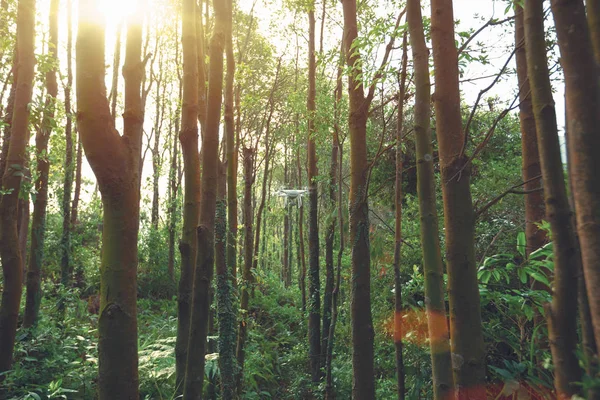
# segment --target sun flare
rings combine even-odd
[[[126,18],[139,11],[141,1],[137,0],[97,0],[99,10],[104,18],[109,22],[116,23],[122,21]]]

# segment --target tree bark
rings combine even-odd
[[[227,5],[223,2],[214,2],[214,8],[215,24],[210,44],[210,61],[209,74],[210,78],[208,91],[206,129],[203,134],[202,149],[202,175],[200,213],[200,224],[197,231],[197,241],[198,245],[194,279],[186,371],[184,387],[184,400],[202,399],[204,375],[206,343],[208,330],[208,321],[210,310],[210,290],[214,267],[215,219],[218,174],[219,130],[221,115],[223,80],[223,56],[226,41]]]
[[[454,383],[452,373],[452,362],[446,313],[444,286],[443,265],[440,247],[434,171],[434,159],[430,125],[431,115],[431,103],[429,69],[429,53],[425,41],[420,4],[419,0],[409,0],[407,4],[407,13],[413,56],[415,91],[414,125],[417,166],[417,189],[419,202],[420,225],[425,285],[425,295],[433,375],[433,391],[434,399],[446,399],[454,396]]]
[[[396,155],[395,188],[395,236],[394,259],[394,288],[395,292],[394,311],[394,337],[396,372],[397,374],[397,395],[399,400],[405,400],[405,374],[403,354],[403,330],[402,321],[403,307],[402,302],[401,261],[402,235],[402,210],[403,190],[402,186],[403,178],[403,160],[402,141],[404,118],[404,105],[406,93],[406,85],[408,58],[407,50],[408,46],[407,35],[406,30],[403,36],[401,69],[399,75],[399,89],[397,103]],[[412,3],[412,6],[417,6],[419,10],[418,21],[414,21],[421,24],[420,7],[420,2]],[[411,0],[407,4],[408,10],[410,10]],[[415,60],[415,71],[418,67]],[[415,53],[417,47],[413,45]],[[407,18],[411,15],[409,11]]]
[[[577,296],[573,294],[577,291],[577,256],[575,236],[572,228],[570,211],[567,198],[560,152],[560,147],[545,48],[543,1],[539,0],[529,0],[525,3],[524,16],[527,63],[543,178],[547,218],[550,222],[554,245],[554,275],[552,304],[546,307],[550,343],[554,364],[554,383],[559,398],[568,398],[581,392],[576,383],[581,381],[581,371],[575,352],[578,340],[576,326]]]
[[[63,188],[62,210],[63,216],[61,243],[61,280],[63,284],[67,285],[71,277],[71,232],[74,224],[71,220],[72,216],[71,207],[71,197],[73,186],[74,171],[73,160],[73,125],[72,102],[71,98],[72,94],[73,79],[72,64],[72,3],[68,1],[67,6],[67,83],[65,89],[65,108],[66,114],[65,141],[66,145],[64,166],[65,172]],[[79,180],[81,173],[79,169]]]
[[[531,100],[531,91],[528,77],[526,56],[523,11],[522,7],[515,3],[515,38],[517,73],[519,89],[519,115],[521,131],[522,155],[522,171],[523,181],[527,182],[524,186],[524,191],[529,193],[525,195],[526,245],[526,255],[540,248],[548,242],[545,232],[537,225],[545,218],[543,191],[533,191],[541,186],[541,168],[536,133],[535,120]]]
[[[600,67],[600,0],[586,0],[587,20],[596,61],[599,69]]]
[[[254,181],[253,171],[254,157],[254,151],[250,148],[242,148],[244,177],[245,181],[244,186],[243,212],[244,228],[244,249],[243,284],[241,291],[240,310],[241,318],[239,327],[236,354],[239,370],[237,376],[237,395],[241,397],[243,386],[243,376],[245,356],[245,345],[247,334],[249,295],[250,289],[254,282],[253,271],[253,218],[252,195],[252,188]]]
[[[136,278],[138,259],[138,246],[141,149],[143,122],[143,111],[141,97],[141,83],[143,71],[141,58],[142,36],[142,24],[139,16],[132,16],[128,23],[125,64],[123,70],[125,89],[124,131],[122,137],[115,129],[106,95],[104,54],[105,44],[103,23],[97,22],[98,8],[92,0],[81,1],[79,8],[79,25],[77,41],[77,75],[78,123],[81,141],[101,191],[104,212],[102,241],[100,310],[98,328],[99,376],[98,383],[100,400],[117,399],[138,399],[137,320],[137,285]]]
[[[569,150],[570,168],[577,222],[577,228],[581,251],[585,279],[596,342],[600,343],[600,294],[598,290],[600,283],[600,220],[600,177],[597,173],[600,168],[600,161],[591,146],[600,146],[600,77],[599,70],[594,58],[592,42],[586,19],[583,0],[553,0],[551,4],[565,77],[567,114],[569,119]]]
[[[2,187],[5,193],[0,201],[0,254],[4,277],[2,297],[0,308],[0,372],[5,372],[11,369],[22,289],[23,271],[23,263],[17,229],[17,212],[21,181],[24,174],[24,168],[26,160],[26,149],[28,140],[29,106],[32,95],[35,59],[34,51],[35,47],[35,0],[19,0],[17,15],[17,52],[18,62],[15,74],[17,78],[12,118],[10,142],[6,158],[6,168],[3,172]]]
[[[32,222],[29,267],[27,272],[26,305],[23,323],[24,327],[31,327],[37,322],[42,293],[41,292],[41,272],[44,255],[44,248],[46,224],[46,211],[48,199],[48,186],[49,164],[47,153],[49,140],[54,122],[56,99],[58,93],[57,74],[56,67],[58,63],[57,51],[58,47],[58,14],[59,0],[52,0],[50,4],[49,29],[49,57],[54,66],[46,73],[46,88],[47,92],[41,128],[36,133],[36,149],[37,179],[35,183],[36,193]]]
[[[342,165],[342,151],[340,141],[340,105],[343,93],[343,87],[342,83],[343,69],[344,48],[343,42],[340,51],[340,59],[338,65],[335,94],[334,113],[334,124],[332,146],[330,177],[330,198],[332,206],[337,213],[337,218],[332,218],[332,222],[328,229],[326,247],[326,258],[328,281],[330,273],[333,287],[331,291],[331,303],[330,307],[331,317],[330,325],[327,330],[328,335],[325,347],[326,351],[325,370],[326,378],[325,399],[330,400],[335,399],[335,392],[333,382],[332,364],[335,328],[337,322],[339,295],[341,275],[341,261],[344,246],[343,237],[343,223],[342,198],[343,194]],[[337,266],[337,273],[335,273],[333,263],[333,246],[336,223],[339,223],[340,244],[338,249]],[[327,282],[324,302],[327,307],[327,295],[329,282]],[[324,310],[324,319],[327,314]]]
[[[197,257],[197,230],[200,208],[200,162],[198,150],[198,124],[197,120],[199,111],[198,95],[198,68],[196,26],[196,0],[184,0],[182,8],[182,26],[183,80],[181,128],[180,139],[183,157],[185,186],[184,191],[183,221],[182,236],[179,246],[181,257],[180,278],[178,292],[178,322],[175,352],[176,356],[176,385],[178,394],[183,392],[190,326],[192,291],[194,276],[194,268]]]
[[[370,256],[367,173],[368,169],[367,154],[366,131],[370,101],[365,99],[360,66],[360,53],[352,47],[358,37],[356,0],[343,0],[344,28],[344,42],[346,58],[350,73],[348,80],[349,108],[350,166],[350,186],[349,204],[351,252],[352,282],[351,298],[353,382],[352,395],[355,400],[369,400],[375,398],[374,359],[374,333],[371,310],[370,287]]]
[[[434,100],[436,115],[436,133],[438,139],[443,191],[446,240],[446,263],[447,267],[450,308],[450,333],[453,358],[454,378],[458,399],[484,399],[486,391],[485,356],[482,329],[480,303],[474,247],[474,226],[475,220],[470,189],[470,172],[466,157],[461,148],[465,139],[461,119],[457,52],[455,43],[453,9],[452,0],[432,0],[431,9],[431,25],[435,74],[435,93]]]
[[[309,355],[312,383],[320,382],[322,374],[320,369],[322,356],[321,351],[320,326],[320,286],[319,253],[318,212],[318,196],[316,179],[318,175],[315,137],[315,124],[314,120],[316,111],[316,68],[315,45],[315,25],[314,0],[309,6],[308,16],[309,22],[308,57],[308,95],[307,99],[308,129],[307,157],[308,161],[309,201],[309,295],[308,302],[309,316],[308,321]]]

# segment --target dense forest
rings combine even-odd
[[[125,400],[142,399],[400,399],[470,400],[497,399],[600,399],[600,156],[600,0],[38,0],[0,0],[0,264],[0,400],[74,399]]]

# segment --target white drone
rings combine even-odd
[[[297,200],[297,203],[298,207],[302,207],[302,198],[307,192],[307,190],[289,189],[279,189],[276,194],[280,197],[285,197],[285,206],[287,207],[289,201],[292,201]]]

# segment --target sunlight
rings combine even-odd
[[[103,17],[105,17],[108,22],[117,23],[123,20],[139,10],[139,0],[98,0],[98,7]]]

